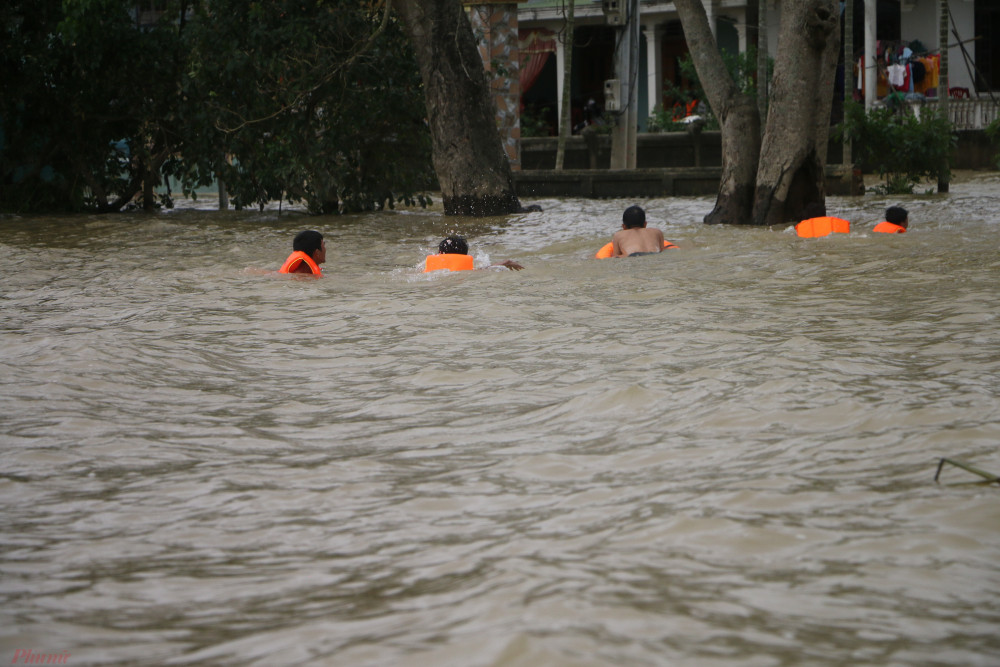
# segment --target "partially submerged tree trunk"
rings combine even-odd
[[[722,173],[715,209],[704,218],[705,223],[745,224],[750,222],[758,160],[760,153],[760,121],[756,101],[753,96],[741,92],[727,70],[712,34],[702,0],[675,0],[675,5],[682,21],[684,32],[698,76],[705,91],[710,105],[721,125],[722,155]]]
[[[771,103],[762,144],[752,223],[760,225],[781,224],[797,220],[805,205],[815,202],[825,205],[825,174],[829,128],[840,39],[839,22],[839,3],[835,0],[795,0],[782,3],[778,50],[770,99]]]
[[[763,139],[760,132],[760,116],[755,98],[741,92],[727,71],[710,30],[701,0],[674,0],[699,77],[721,126],[723,170],[716,207],[705,219],[706,223],[773,225],[795,220],[806,203],[825,200],[825,167],[834,81],[839,47],[839,3],[835,0],[785,0],[780,3],[781,15],[778,49]],[[765,16],[766,3],[760,7],[760,15]]]
[[[157,183],[157,173],[147,165],[143,165],[143,210],[147,211],[151,211],[155,209],[156,202],[155,191],[155,186]]]
[[[765,126],[767,117],[769,80],[768,73],[768,60],[769,62],[767,29],[768,11],[768,0],[753,0],[752,4],[756,6],[755,16],[756,16],[757,29],[755,42],[757,50],[757,97],[758,111],[761,122],[761,130]],[[754,17],[750,13],[750,8],[748,4],[748,22],[753,21]]]
[[[137,174],[142,178],[142,206],[144,211],[153,211],[156,207],[156,200],[155,187],[161,183],[160,169],[168,156],[168,150],[162,147],[153,145],[153,154],[145,154],[140,157],[136,168]],[[132,194],[122,205],[132,199],[136,195]]]
[[[445,213],[449,215],[489,216],[516,212],[522,209],[514,188],[512,172],[497,129],[489,85],[469,21],[461,4],[456,0],[395,0],[394,4],[402,17],[421,71],[432,140],[433,162],[441,189]]]

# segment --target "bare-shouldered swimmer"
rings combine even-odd
[[[661,230],[647,227],[645,211],[641,207],[633,205],[624,210],[622,229],[614,234],[612,240],[612,257],[621,257],[642,254],[660,253],[664,247],[664,237]]]

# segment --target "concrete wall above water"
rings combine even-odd
[[[713,195],[717,193],[721,169],[721,134],[716,132],[643,134],[638,135],[637,169],[629,171],[610,171],[611,138],[607,135],[575,136],[567,138],[565,170],[554,172],[557,137],[523,138],[521,150],[523,170],[514,173],[518,194],[525,197],[546,197],[569,196],[603,198]],[[997,150],[981,130],[959,131],[958,146],[952,157],[952,169],[995,169],[993,158]],[[843,149],[839,142],[831,141],[828,148],[827,193],[834,195],[860,194],[851,190],[857,182],[849,168],[842,164]]]

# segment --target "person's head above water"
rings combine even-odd
[[[468,243],[462,236],[452,235],[440,242],[438,248],[438,254],[427,256],[425,264],[425,273],[442,269],[453,271],[471,270],[475,268],[473,258],[468,253]],[[512,260],[508,259],[489,267],[502,266],[512,270],[520,270],[525,268]]]
[[[908,211],[900,206],[893,206],[886,209],[885,216],[886,221],[906,228],[908,225]]]
[[[301,251],[313,257],[317,250],[321,250],[323,246],[323,235],[317,231],[311,230],[306,230],[299,233],[294,237],[293,244],[293,251]]]
[[[454,235],[446,238],[439,244],[438,249],[440,254],[455,254],[468,255],[468,245],[465,239],[460,236]]]
[[[627,208],[623,214],[623,229],[641,228],[646,226],[646,218],[645,211],[639,206],[634,205]]]
[[[293,252],[278,271],[283,274],[292,273],[311,274],[321,277],[322,273],[319,265],[325,263],[326,257],[326,249],[322,234],[313,230],[305,230],[297,234],[293,240]]]

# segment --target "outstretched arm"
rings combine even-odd
[[[503,266],[511,270],[521,270],[525,267],[509,259],[499,263],[490,266]]]

